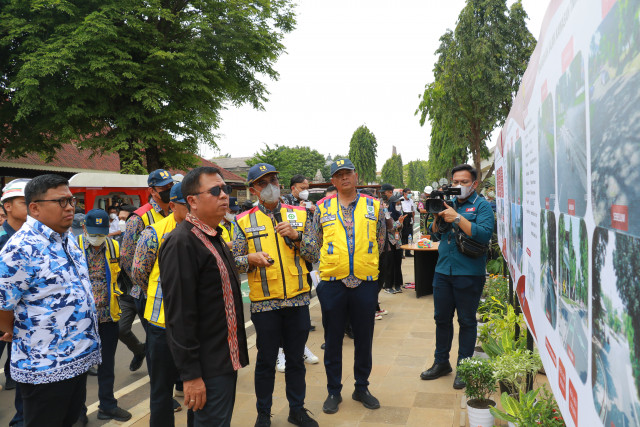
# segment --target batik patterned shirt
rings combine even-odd
[[[87,243],[86,255],[88,271],[97,312],[98,319],[100,323],[112,321],[110,309],[110,292],[106,271],[107,266],[105,261],[106,253],[105,243],[97,249]],[[85,242],[88,242],[84,236]]]
[[[72,235],[68,232],[60,234],[33,218],[29,216],[25,225],[11,238],[0,252],[0,310],[13,311],[15,316],[12,347],[11,376],[16,382],[34,384],[51,383],[73,378],[86,372],[90,367],[101,363],[100,343],[96,310],[88,272],[82,251],[78,247]]]

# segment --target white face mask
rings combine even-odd
[[[107,235],[87,235],[87,240],[92,246],[96,246],[97,247],[103,245],[107,238]]]
[[[225,217],[226,221],[230,223],[234,221],[235,217],[235,215],[231,213],[226,213],[224,219]]]
[[[126,221],[121,219],[120,221],[119,219],[119,227],[122,232],[125,232],[126,230]]]
[[[473,189],[473,182],[471,185],[467,186],[463,186],[459,185],[454,187],[455,188],[459,188],[461,189],[461,193],[458,197],[458,198],[463,200],[468,198],[474,190]]]
[[[277,185],[269,184],[260,192],[260,196],[263,202],[271,204],[275,203],[279,200],[280,196],[280,189]]]
[[[299,192],[298,198],[301,200],[308,200],[309,195],[309,191],[307,190],[303,190]]]
[[[117,219],[118,218],[116,214],[115,213],[111,213],[109,216],[112,221]]]

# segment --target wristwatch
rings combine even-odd
[[[460,223],[461,217],[459,214],[454,220],[453,223],[457,225]]]

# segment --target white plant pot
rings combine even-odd
[[[494,416],[491,414],[489,409],[478,409],[471,406],[467,405],[467,411],[469,423],[469,427],[493,427],[494,423]]]

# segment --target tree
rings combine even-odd
[[[381,178],[383,183],[388,183],[392,185],[397,188],[403,188],[403,167],[401,155],[396,154],[391,156],[384,164],[381,173]]]
[[[429,183],[427,175],[428,167],[427,161],[420,160],[416,160],[408,163],[405,167],[406,171],[407,169],[406,185],[413,190],[422,192],[425,186]]]
[[[267,145],[263,149],[255,154],[253,158],[247,161],[248,166],[252,166],[260,162],[268,163],[274,166],[279,172],[280,182],[285,188],[289,188],[290,179],[293,175],[300,174],[304,175],[310,182],[313,178],[319,168],[325,178],[329,176],[329,168],[325,165],[326,161],[324,155],[308,147],[289,147],[276,145],[273,149]]]
[[[295,18],[291,0],[220,1],[148,0],[3,0],[0,16],[0,124],[0,148],[8,155],[19,156],[29,152],[38,152],[51,157],[62,144],[75,140],[78,146],[102,152],[119,152],[122,172],[141,172],[159,167],[185,168],[194,165],[199,142],[215,147],[213,130],[218,126],[224,102],[236,105],[249,103],[255,108],[261,108],[268,92],[258,76],[278,79],[273,65],[284,49],[282,38],[295,27]]]
[[[422,125],[428,117],[432,125],[439,127],[436,137],[445,138],[456,146],[460,143],[469,150],[475,168],[479,171],[482,158],[489,155],[485,142],[495,128],[504,124],[530,57],[535,47],[535,39],[526,26],[527,14],[518,0],[507,11],[506,0],[468,0],[458,18],[455,31],[447,30],[440,39],[441,43],[436,52],[438,59],[434,67],[434,82],[427,84],[416,114],[420,113],[420,121]],[[494,172],[492,167],[484,178],[489,177]],[[430,145],[434,144],[434,134]]]
[[[360,183],[364,184],[372,182],[376,179],[376,167],[377,145],[377,141],[374,134],[364,124],[356,129],[352,136],[349,146],[349,153],[348,157],[354,165],[358,174]]]

